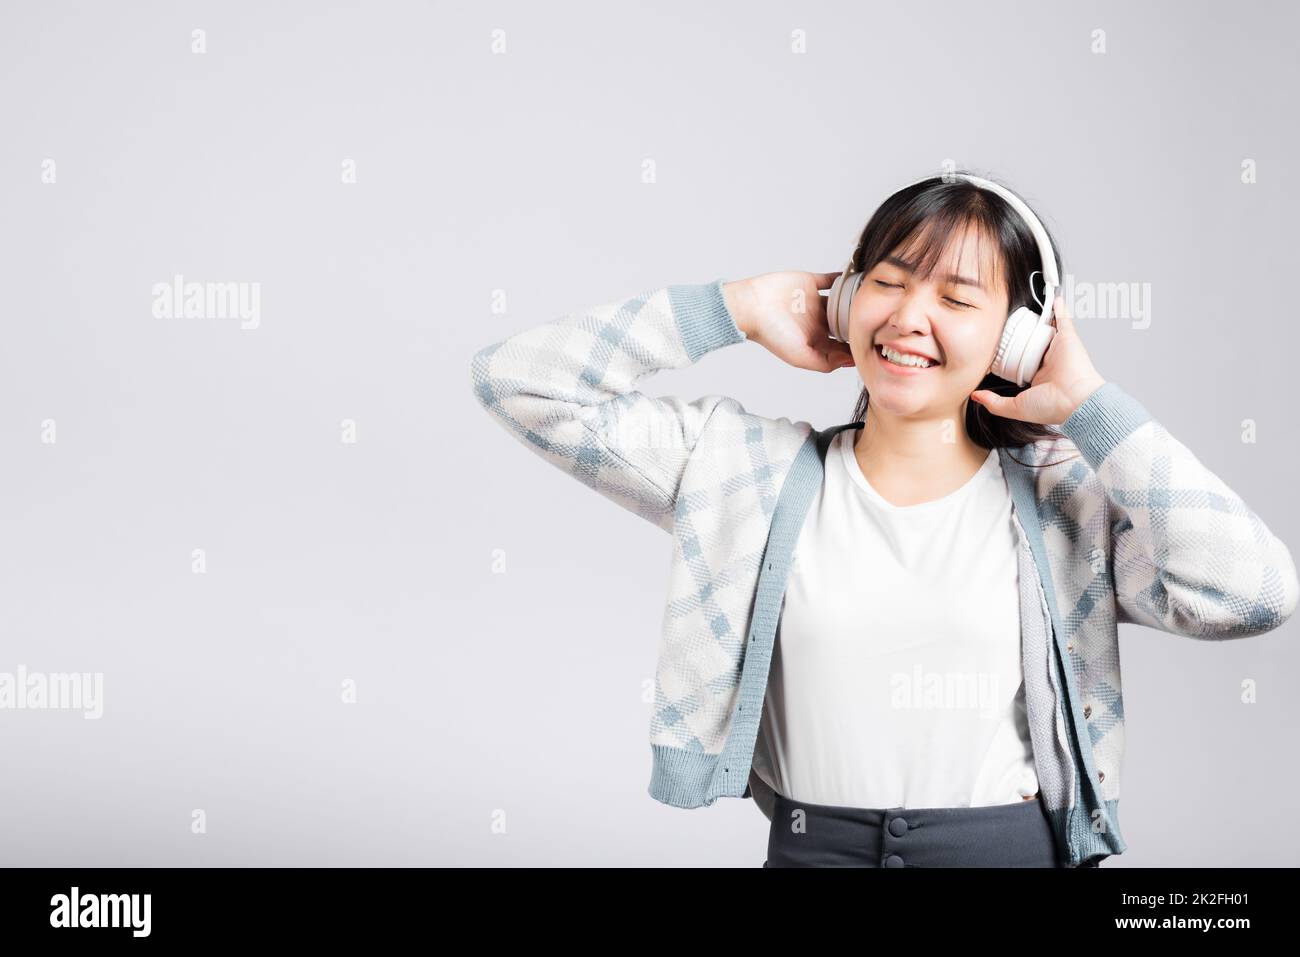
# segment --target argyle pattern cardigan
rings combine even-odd
[[[479,350],[470,363],[474,395],[491,416],[535,453],[607,498],[670,533],[673,547],[650,726],[652,798],[686,808],[711,805],[719,796],[752,797],[769,818],[772,795],[750,766],[792,553],[808,503],[822,479],[823,457],[831,436],[853,422],[818,430],[808,423],[757,416],[728,396],[652,397],[637,389],[656,370],[687,367],[711,351],[746,340],[723,300],[721,279],[705,284],[666,286],[561,316]],[[1291,553],[1244,502],[1116,383],[1096,389],[1057,430],[1059,436],[999,452],[1021,541],[1022,639],[1027,697],[1041,797],[1056,831],[1061,863],[1076,867],[1125,851],[1117,817],[1125,733],[1117,625],[1127,622],[1206,641],[1245,637],[1275,630],[1294,613],[1300,589]]]

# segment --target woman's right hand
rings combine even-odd
[[[727,306],[741,331],[785,362],[797,368],[827,373],[856,363],[847,344],[830,338],[826,314],[826,300],[818,291],[829,288],[840,272],[818,273],[798,271],[780,271],[726,283],[721,287]]]

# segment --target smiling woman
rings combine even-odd
[[[1060,262],[1003,196],[976,183],[933,178],[888,196],[861,235],[848,274],[781,271],[738,280],[657,287],[572,312],[483,348],[472,359],[472,383],[477,400],[521,442],[564,471],[673,536],[673,550],[650,724],[650,796],[674,807],[705,808],[721,797],[751,797],[770,821],[766,866],[963,867],[1088,867],[1127,848],[1118,817],[1125,730],[1117,626],[1125,622],[1210,641],[1260,634],[1285,623],[1300,602],[1300,584],[1290,552],[1255,513],[1127,392],[1097,374],[1059,298],[1050,341],[1040,334]],[[714,390],[694,400],[648,394],[643,383],[654,372],[688,367],[714,350],[753,341],[790,366],[825,374],[853,365],[864,386],[853,421],[820,428],[788,416],[764,417]],[[954,695],[953,681],[972,677],[984,693]],[[1041,301],[1045,313],[1018,311]]]
[[[874,352],[876,361],[860,367],[864,383],[851,419],[865,422],[873,397],[879,414],[864,428],[863,447],[872,445],[876,428],[890,414],[914,417],[924,408],[938,421],[961,421],[967,440],[980,448],[1017,447],[1042,439],[1059,437],[1059,429],[1002,416],[967,398],[977,389],[1012,398],[1026,390],[988,371],[1008,314],[1021,306],[1036,307],[1046,294],[1039,245],[1024,218],[1003,198],[964,179],[933,177],[895,192],[880,205],[862,231],[848,268],[866,275],[852,303],[849,340],[855,356]],[[932,360],[930,368],[943,367],[941,377],[921,376],[886,359],[882,346]],[[1059,276],[1062,270],[1058,247],[1045,225]]]

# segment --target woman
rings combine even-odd
[[[482,350],[474,358],[473,379],[479,402],[538,454],[673,535],[674,548],[651,727],[652,797],[678,807],[708,806],[720,796],[753,797],[770,821],[766,866],[1090,866],[1126,848],[1117,823],[1123,732],[1116,625],[1127,621],[1198,639],[1241,637],[1275,629],[1293,613],[1300,590],[1290,553],[1253,512],[1128,394],[1096,372],[1062,302],[1053,304],[1057,332],[1027,388],[991,375],[1007,315],[1043,294],[1040,252],[1025,220],[993,191],[935,177],[894,193],[868,221],[849,267],[864,274],[849,307],[847,341],[832,340],[821,296],[837,274],[780,272],[732,282],[667,287],[562,317]],[[635,385],[655,370],[687,366],[714,349],[750,339],[797,368],[823,372],[855,366],[864,386],[851,422],[819,431],[807,423],[756,416],[726,396],[650,398]]]

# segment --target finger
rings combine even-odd
[[[845,349],[837,348],[839,344],[832,340],[826,349],[814,351],[818,359],[816,367],[819,371],[830,372],[851,365],[855,364],[850,353]]]
[[[845,360],[836,351],[828,350],[819,354],[819,362],[818,364],[820,371],[829,372],[834,371],[845,366]]]
[[[978,390],[972,393],[971,398],[994,414],[1005,418],[1016,418],[1015,411],[1017,403],[1015,398],[1000,396],[988,390]]]
[[[842,271],[833,271],[835,272],[820,273],[814,274],[817,278],[817,287],[819,290],[828,288],[833,285],[834,281],[842,274]]]
[[[819,346],[808,345],[800,348],[796,354],[787,358],[787,362],[797,368],[818,372],[826,372],[833,371],[837,364],[827,359],[827,350]]]
[[[845,356],[852,358],[851,346],[848,342],[831,337],[826,330],[819,330],[810,344],[811,347],[820,352],[833,354],[831,358],[839,359]]]
[[[1058,296],[1054,303],[1054,313],[1056,328],[1061,332],[1074,331],[1073,321],[1065,304],[1063,297]]]

